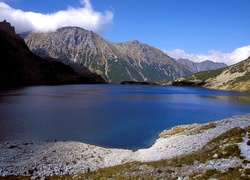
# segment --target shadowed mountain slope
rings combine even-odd
[[[24,40],[20,36],[15,33],[15,29],[8,22],[4,21],[0,23],[0,53],[1,57],[0,62],[0,87],[22,86],[27,85],[39,85],[52,84],[50,85],[59,84],[84,83],[94,83],[99,81],[93,78],[85,77],[79,75],[70,67],[58,61],[46,60],[32,53],[29,49]]]

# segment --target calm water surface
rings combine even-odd
[[[243,114],[250,113],[250,94],[186,87],[158,86],[124,85],[68,85],[66,86],[41,86],[4,90],[0,90],[0,142],[9,141],[38,140],[70,140],[89,143],[106,147],[125,148],[133,149],[147,147],[152,144],[162,130],[181,124],[198,123],[206,122]]]

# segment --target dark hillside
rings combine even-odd
[[[31,85],[43,85],[47,84],[52,85],[60,84],[79,83],[97,83],[101,78],[97,80],[96,79],[84,77],[79,75],[70,67],[59,62],[53,61],[49,61],[37,56],[31,52],[25,42],[20,36],[15,33],[15,29],[8,22],[4,21],[0,23],[0,77],[0,87],[20,86]],[[104,80],[100,81],[104,83]]]

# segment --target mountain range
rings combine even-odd
[[[227,90],[242,91],[246,91],[250,92],[250,57],[245,60],[233,65],[215,70],[205,71],[199,72],[187,77],[178,80],[173,83],[175,85],[196,85],[208,88]]]
[[[63,27],[54,32],[42,33],[36,33],[34,32],[23,34],[26,43],[32,52],[42,57],[49,58],[53,58],[70,66],[79,73],[84,73],[86,68],[93,72],[102,76],[107,82],[114,83],[119,83],[123,81],[138,81],[143,82],[148,81],[156,81],[171,80],[189,75],[193,73],[190,69],[171,58],[163,52],[153,47],[135,40],[122,43],[113,43],[105,39],[93,32],[77,27]]]
[[[200,62],[194,62],[187,59],[181,59],[183,58],[176,60],[178,62],[188,67],[192,70],[194,71],[192,72],[198,72],[202,71],[213,70],[225,67],[228,66],[224,63],[220,63],[211,61],[212,60],[207,60]]]
[[[81,28],[73,27],[60,28],[56,32],[42,33],[26,33],[25,40],[15,33],[15,29],[8,22],[4,21],[0,23],[0,48],[1,60],[0,73],[1,77],[0,82],[0,87],[49,84],[93,83],[105,83],[106,81],[114,83],[140,81],[166,81],[186,76],[185,78],[179,79],[172,84],[177,85],[193,85],[211,88],[244,91],[250,91],[250,58],[233,65],[214,70],[204,71],[192,74],[193,71],[204,70],[207,68],[216,68],[226,65],[221,63],[214,63],[210,61],[206,61],[199,64],[186,60],[179,60],[180,64],[161,51],[151,46],[136,41],[132,41],[121,43],[113,43],[106,40],[91,31],[87,31]],[[196,65],[187,67],[181,64],[183,61],[187,64]],[[33,54],[30,49],[34,52]]]
[[[52,59],[48,60],[42,58],[34,54],[30,51],[28,47],[25,43],[24,39],[15,33],[15,28],[9,23],[5,21],[0,22],[0,52],[1,56],[0,63],[0,87],[11,87],[15,86],[36,85],[43,85],[48,84],[52,85],[59,84],[85,83],[101,83],[105,82],[101,77],[91,73],[87,76],[82,76],[77,73],[70,67]]]

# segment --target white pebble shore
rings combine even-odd
[[[134,161],[139,161],[143,162],[160,160],[191,153],[196,151],[208,143],[207,142],[221,134],[235,127],[239,127],[244,128],[250,126],[250,114],[240,116],[236,116],[218,121],[213,122],[216,126],[216,127],[204,130],[196,134],[188,133],[191,131],[200,126],[206,124],[197,124],[192,129],[171,136],[166,138],[161,137],[157,139],[155,143],[152,147],[145,149],[140,149],[134,152],[130,150],[105,148],[78,142],[61,141],[57,142],[8,142],[0,144],[0,176],[15,175],[29,175],[35,177],[43,177],[53,175],[60,175],[82,173],[96,170],[100,168],[107,167]]]

